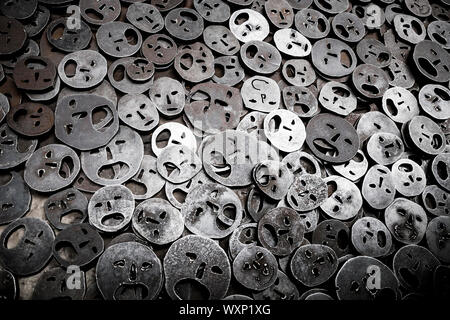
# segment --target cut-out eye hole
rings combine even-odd
[[[144,271],[151,269],[153,266],[153,264],[149,262],[144,262],[141,267],[141,270]]]
[[[114,267],[118,267],[123,268],[125,265],[125,260],[123,259],[121,260],[115,261],[113,264]]]
[[[217,266],[213,266],[211,269],[212,272],[218,274],[223,274],[223,272],[221,268]]]
[[[312,251],[310,250],[306,250],[305,253],[305,255],[309,260],[312,256]]]
[[[192,261],[193,261],[197,259],[197,255],[195,253],[187,252],[186,251],[186,256]]]

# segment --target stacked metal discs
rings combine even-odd
[[[450,55],[449,0],[358,1],[340,0],[79,0],[7,0],[0,3],[0,273],[0,299],[198,299],[389,300],[446,298],[450,297]]]

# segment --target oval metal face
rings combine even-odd
[[[450,78],[450,60],[449,53],[437,43],[429,40],[424,40],[417,44],[414,49],[413,55],[413,59],[420,73],[432,81],[441,83],[448,82]]]
[[[328,191],[329,195],[325,202],[320,207],[323,212],[328,216],[332,218],[344,221],[354,218],[358,213],[362,206],[362,197],[359,188],[352,182],[344,178],[337,176],[330,176],[324,179],[324,180],[328,187],[333,192]]]
[[[401,39],[413,44],[417,44],[421,42],[425,39],[426,35],[426,30],[424,25],[421,20],[413,16],[403,14],[399,14],[395,16],[393,21],[396,33]]]
[[[269,25],[266,19],[262,14],[250,9],[242,9],[234,12],[231,16],[229,22],[229,28],[234,35],[238,40],[242,42],[256,41],[263,41],[269,34]]]
[[[80,171],[80,161],[76,153],[70,148],[64,145],[58,144],[49,144],[35,151],[31,157],[27,160],[24,175],[24,179],[28,186],[33,189],[42,192],[52,192],[64,188],[72,183]]]
[[[410,120],[414,117],[418,115],[420,111],[418,105],[417,100],[411,92],[404,88],[400,87],[392,87],[385,91],[383,95],[382,102],[383,111],[394,121],[400,123],[404,123]]]
[[[327,246],[316,244],[310,244],[299,247],[291,259],[290,266],[292,274],[299,282],[308,287],[318,286],[328,280],[337,270],[338,264],[338,259],[334,250]]]
[[[362,150],[358,150],[358,151],[354,158],[345,163],[336,165],[332,165],[332,167],[336,172],[349,180],[353,182],[358,182],[360,178],[366,174],[368,167],[368,161],[365,155]]]
[[[115,21],[101,25],[97,31],[96,36],[98,47],[107,54],[113,57],[119,58],[128,57],[136,53],[140,48],[142,44],[142,36],[139,31],[133,25],[119,21]]]
[[[111,185],[120,184],[126,181],[137,173],[143,158],[144,148],[142,138],[133,130],[125,126],[120,126],[118,133],[113,138],[106,146],[82,152],[81,155],[81,162],[84,172],[89,179],[98,184],[105,185]]]
[[[345,120],[339,117],[329,114],[319,114],[310,120],[306,128],[306,143],[314,154],[319,158],[325,161],[333,163],[341,163],[351,160],[356,154],[360,146],[359,138],[354,128]]]
[[[98,261],[96,268],[96,278],[98,287],[104,299],[109,300],[148,300],[155,299],[158,295],[163,285],[163,275],[161,262],[154,252],[148,247],[137,242],[125,242],[113,245],[107,248]]]
[[[273,38],[276,46],[280,51],[290,56],[297,57],[304,57],[308,56],[311,52],[312,46],[310,42],[306,37],[296,30],[288,28],[289,29],[283,29],[277,30],[274,34]]]
[[[425,187],[425,188],[421,196],[423,204],[426,210],[430,213],[436,216],[450,216],[450,196],[448,192],[442,189],[436,185],[429,185]]]
[[[121,10],[121,5],[119,0],[101,0],[97,1],[87,0],[80,0],[80,8],[81,14],[84,20],[91,24],[98,25],[102,25],[115,20],[119,17]]]
[[[378,219],[370,217],[363,217],[355,222],[352,227],[351,236],[352,243],[353,245],[359,253],[365,256],[376,257],[384,256],[391,252],[390,251],[392,246],[392,238],[390,233],[384,224]]]
[[[390,170],[386,167],[381,165],[374,165],[368,170],[366,175],[365,175],[361,191],[364,198],[368,203],[372,207],[376,209],[383,209],[390,205],[394,201],[395,193],[395,186],[394,182],[393,177]]]
[[[377,163],[383,165],[388,165],[392,164],[401,158],[405,149],[402,141],[397,135],[390,133],[385,133],[379,132],[372,135],[369,140],[367,144],[367,152],[370,157]]]
[[[351,240],[349,227],[343,222],[338,220],[332,219],[328,219],[330,220],[325,220],[318,224],[313,232],[312,239],[312,244],[318,244],[327,246],[334,250],[338,258],[342,257],[349,253]]]
[[[90,42],[92,37],[92,33],[89,27],[85,22],[80,20],[80,24],[79,28],[72,28],[72,26],[67,24],[71,21],[66,18],[60,18],[52,21],[49,25],[46,30],[46,34],[48,42],[53,46],[60,50],[67,52],[73,52],[84,49],[88,46]],[[57,32],[59,28],[63,28],[63,32],[62,35],[58,35]]]
[[[423,111],[433,118],[437,120],[444,120],[450,118],[450,89],[438,84],[427,84],[420,89],[418,99],[421,107]]]
[[[0,183],[0,193],[2,194],[2,198],[0,200],[0,206],[2,209],[2,214],[0,217],[0,225],[9,223],[23,216],[30,209],[31,199],[31,195],[28,187],[25,183],[23,179],[17,172],[11,171],[8,175],[7,181]]]
[[[206,20],[211,22],[218,23],[226,22],[230,17],[230,9],[229,5],[224,2],[226,1],[218,0],[194,0],[194,7],[202,17]]]
[[[268,288],[275,283],[277,276],[277,263],[276,259],[271,252],[264,248],[259,246],[249,246],[251,247],[246,247],[241,250],[233,262],[233,273],[237,281],[245,287],[254,290],[260,291]]]
[[[246,206],[248,213],[253,219],[254,221],[258,221],[270,210],[277,206],[277,201],[272,199],[268,197],[256,187],[253,187],[248,193],[247,201]]]
[[[242,206],[241,202],[235,193],[229,188],[216,184],[201,184],[189,192],[181,209],[181,212],[184,218],[187,229],[196,234],[206,237],[215,239],[222,238],[230,234],[240,225],[242,217]]]
[[[125,228],[126,225],[131,221],[134,209],[134,200],[133,195],[129,189],[121,185],[105,186],[96,191],[90,200],[88,206],[89,222],[99,230],[105,232],[116,232]]]
[[[154,103],[144,94],[127,94],[120,99],[118,103],[118,115],[121,120],[126,124],[135,129],[139,131],[150,131],[158,125],[159,121],[159,114]]]
[[[231,269],[228,257],[222,248],[213,240],[199,236],[193,235],[187,235],[173,243],[167,252],[163,262],[165,274],[165,287],[168,294],[173,300],[188,300],[194,298],[211,300],[222,299],[227,293],[231,278]],[[197,292],[193,292],[192,287],[200,289]],[[185,266],[182,268],[178,267],[181,265]]]
[[[313,46],[311,54],[312,56],[312,61],[315,67],[323,74],[334,77],[340,77],[348,75],[355,69],[357,62],[356,56],[353,50],[345,43],[336,39],[328,38],[317,41]]]
[[[413,245],[404,246],[398,250],[393,259],[393,270],[401,285],[408,290],[425,293],[432,291],[432,282],[433,272],[440,263],[438,259],[427,249],[423,246]]]
[[[448,178],[450,175],[450,154],[446,153],[443,153],[438,155],[433,159],[432,166],[432,172],[434,177],[439,185],[448,191],[450,191],[450,182]]]
[[[181,77],[187,81],[195,83],[201,82],[213,77],[214,73],[214,57],[210,49],[204,44],[196,41],[195,43],[181,47],[179,50],[174,62],[175,69]]]
[[[162,34],[154,34],[145,39],[142,45],[141,51],[143,56],[149,61],[153,62],[158,68],[163,68],[168,67],[170,63],[172,63],[175,58],[178,49],[177,45],[172,38],[166,35]]]
[[[249,109],[267,113],[279,108],[281,97],[280,93],[280,89],[277,83],[272,79],[267,77],[261,76],[253,76],[245,81],[242,86],[241,91],[242,98],[244,102],[245,107]]]
[[[278,28],[290,28],[294,21],[294,11],[290,4],[285,0],[267,0],[264,5],[266,15],[274,26]]]
[[[427,30],[429,36],[431,40],[440,44],[441,44],[444,49],[450,49],[450,25],[448,22],[440,21],[433,21],[428,25]]]
[[[62,59],[58,66],[58,72],[59,76],[64,83],[71,87],[79,89],[84,89],[91,88],[99,84],[103,80],[107,73],[107,61],[101,54],[96,51],[90,50],[81,50],[67,55]]]
[[[78,225],[84,222],[88,214],[87,209],[88,205],[88,201],[85,195],[79,191],[73,188],[68,188],[52,195],[45,201],[44,208],[45,216],[52,226],[59,230],[65,229],[73,225]]]
[[[128,21],[132,24],[137,28],[147,33],[156,33],[164,28],[164,20],[161,14],[157,8],[153,5],[145,3],[133,3],[128,7],[126,15]]]
[[[273,73],[278,70],[280,66],[282,61],[280,53],[275,47],[270,44],[266,42],[258,41],[251,41],[244,44],[241,48],[240,52],[241,58],[246,66],[252,70],[258,73],[263,74],[269,74]]]
[[[239,89],[211,82],[198,84],[191,89],[190,96],[184,109],[186,115],[192,125],[197,129],[209,134],[213,134],[237,127],[241,113],[243,108],[241,95]]]
[[[200,159],[192,149],[182,145],[177,145],[166,148],[157,158],[157,169],[160,175],[169,182],[177,184],[185,182],[194,177],[202,168],[202,163]]]
[[[445,263],[449,263],[450,259],[450,245],[449,241],[450,225],[450,216],[441,216],[431,220],[427,228],[426,236],[428,247],[435,256],[440,260]]]
[[[348,42],[358,42],[364,37],[366,32],[364,24],[362,20],[356,15],[352,13],[348,12],[341,12],[334,17],[331,24],[333,30],[336,35],[341,39]]]
[[[323,107],[328,110],[339,115],[346,116],[355,110],[357,106],[357,99],[350,87],[349,88],[346,84],[334,81],[330,81],[325,84],[322,88],[320,92],[318,100]]]
[[[318,0],[314,0],[314,3],[317,7],[320,10],[330,14],[335,14],[340,13],[347,10],[349,6],[349,1],[347,0],[342,1],[336,0],[322,0],[324,1]]]
[[[290,254],[302,244],[305,227],[299,215],[295,210],[288,208],[278,207],[267,212],[258,223],[258,238],[263,246],[276,256],[285,256]]]
[[[21,49],[24,45],[27,38],[27,35],[23,26],[21,22],[13,18],[9,18],[2,16],[0,19],[0,28],[4,32],[0,38],[0,54],[5,55],[13,54]]]
[[[133,81],[140,82],[144,82],[152,79],[152,78],[154,74],[155,70],[153,63],[144,58],[135,58],[132,63],[127,65],[126,69],[126,73],[129,78]]]
[[[330,23],[326,17],[319,11],[310,8],[306,8],[298,11],[295,16],[295,26],[298,31],[303,35],[308,38],[315,39],[319,39],[323,38],[327,36],[330,30]]]
[[[422,239],[424,237],[427,225],[427,218],[424,209],[416,203],[404,198],[396,198],[393,203],[386,208],[384,217],[386,225],[395,239],[405,244],[418,244]]]
[[[223,26],[219,25],[211,25],[204,29],[203,33],[203,37],[205,42],[209,48],[220,54],[225,55],[233,55],[240,51],[240,45],[237,39],[229,29]]]
[[[0,169],[8,169],[17,166],[31,157],[36,148],[38,141],[37,139],[30,139],[24,138],[18,135],[8,127],[8,126],[5,122],[0,128]]]
[[[54,120],[54,115],[52,110],[46,105],[35,103],[24,103],[13,107],[12,107],[6,117],[6,120],[10,128],[22,135],[34,137],[47,133],[53,128]]]
[[[407,125],[408,138],[409,138],[413,146],[418,149],[422,152],[429,155],[434,155],[442,153],[444,151],[446,144],[446,139],[444,134],[440,127],[432,120],[427,117],[423,116],[415,116]]]
[[[402,87],[407,89],[413,87],[415,83],[415,78],[413,73],[408,65],[403,61],[399,59],[393,55],[390,65],[387,68],[388,75],[390,80],[389,83],[392,86],[397,86]]]
[[[54,233],[50,226],[44,221],[40,219],[27,217],[15,220],[4,229],[0,236],[0,257],[4,266],[14,274],[21,276],[25,276],[33,274],[43,269],[50,259],[52,255],[52,244],[54,240]],[[15,237],[15,246],[9,244],[12,239],[11,237]],[[22,233],[18,235],[20,229]]]
[[[273,146],[282,151],[287,152],[291,152],[299,150],[302,147],[306,137],[305,127],[301,119],[293,112],[286,110],[279,109],[270,112],[264,119],[264,133]]]
[[[392,169],[392,175],[394,182],[395,187],[398,192],[403,195],[409,197],[416,196],[422,193],[426,185],[426,178],[425,173],[421,167],[414,161],[407,159],[401,159],[393,164]]]
[[[389,66],[392,60],[392,55],[390,49],[378,40],[369,38],[365,38],[358,43],[356,50],[358,56],[364,63],[373,65],[379,67],[383,68]]]
[[[354,85],[358,92],[368,98],[373,99],[382,97],[389,87],[389,81],[388,74],[384,70],[369,64],[363,64],[356,67],[352,75],[352,80]]]
[[[364,256],[357,256],[346,261],[337,274],[335,281],[337,297],[341,300],[370,300],[383,299],[396,300],[399,295],[399,284],[397,279],[393,272],[384,264],[375,258]]]
[[[196,10],[185,8],[177,8],[172,10],[166,15],[165,20],[165,26],[170,35],[176,38],[184,41],[188,41],[193,40],[199,37],[202,33],[204,28],[204,24],[203,19]]]
[[[93,226],[87,223],[82,223],[84,224],[73,225],[59,232],[53,244],[53,254],[56,260],[64,267],[68,267],[72,265],[80,266],[81,267],[87,265],[98,257],[103,253],[104,245],[103,239]],[[64,250],[71,249],[73,250],[73,255],[67,256]]]
[[[24,24],[24,28],[29,38],[37,35],[44,29],[48,22],[50,18],[50,13],[49,9],[48,9],[42,5],[38,5],[37,9],[35,11],[31,17],[27,19],[27,23]]]
[[[316,79],[316,74],[311,64],[308,60],[302,59],[291,59],[293,60],[288,60],[283,64],[282,73],[286,81],[295,86],[308,86],[314,83]]]
[[[292,86],[288,86],[283,88],[282,92],[283,100],[284,104],[288,110],[293,112],[301,118],[309,118],[315,115],[320,111],[317,99],[310,89],[306,87]]]
[[[139,204],[135,209],[132,220],[133,229],[140,235],[150,242],[160,245],[171,243],[180,237],[184,229],[184,220],[179,210],[175,208],[166,200],[154,198],[156,199],[149,199]]]
[[[430,3],[426,0],[405,0],[405,6],[413,15],[424,18],[425,17],[430,16],[432,12],[432,9]]]
[[[18,89],[34,91],[39,91],[48,89],[52,87],[56,80],[56,69],[51,59],[44,57],[32,55],[28,55],[19,60],[15,65],[13,72],[14,81]]]
[[[119,128],[119,120],[115,106],[113,102],[101,96],[92,94],[79,95],[69,95],[64,97],[58,101],[55,111],[55,134],[58,139],[72,147],[81,150],[91,150],[103,146],[109,142],[117,132]]]
[[[156,107],[161,114],[167,117],[171,117],[175,116],[179,114],[183,111],[185,104],[185,91],[181,83],[175,79],[167,77],[161,77],[156,80],[151,87],[149,91],[149,95],[150,99],[156,106]]]
[[[289,190],[286,198],[289,205],[296,210],[302,212],[306,211],[310,211],[317,208],[325,202],[327,198],[327,187],[324,181],[320,176],[304,173],[295,177],[294,181]]]

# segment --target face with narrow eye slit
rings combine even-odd
[[[124,228],[131,220],[134,209],[134,199],[130,190],[124,186],[120,185],[113,185],[104,187],[96,191],[90,200],[88,206],[89,222],[98,229],[105,232],[115,232]]]
[[[291,152],[299,150],[302,146],[305,140],[306,134],[304,125],[301,119],[293,112],[286,110],[274,110],[267,115],[264,121],[264,133],[271,143],[278,149],[287,152]]]
[[[330,30],[330,24],[327,18],[319,11],[310,8],[306,8],[301,10],[296,13],[295,18],[295,23],[296,29],[308,38],[319,39],[327,36]]]
[[[205,45],[199,42],[190,45],[186,45],[180,49],[175,59],[174,64],[175,69],[182,78],[188,81],[196,83],[203,81],[210,78],[214,75],[214,57],[210,49]]]
[[[236,194],[230,189],[215,183],[210,183],[197,186],[187,196],[185,202],[182,207],[181,212],[185,220],[186,227],[193,233],[215,239],[224,237],[232,233],[239,225],[242,219],[242,205]]]
[[[236,38],[231,32],[230,30],[223,26],[213,25],[206,28],[203,32],[203,36],[206,44],[213,50],[219,53],[226,55],[234,55],[239,51],[240,47],[239,41]]]
[[[294,12],[292,8],[288,2],[284,0],[267,0],[264,6],[266,14],[271,22],[278,28],[289,28],[293,24],[294,18]]]
[[[376,209],[383,209],[387,207],[394,200],[395,194],[395,187],[393,179],[391,172],[387,167],[380,165],[375,165],[370,168],[364,178],[362,190],[362,194],[365,199],[369,204],[371,206]]]
[[[389,206],[385,209],[385,221],[386,225],[394,237],[399,241],[406,244],[416,244],[420,242],[425,234],[427,223],[427,219],[426,214],[422,207],[415,203],[404,198],[398,198]]]
[[[204,24],[203,19],[195,10],[186,8],[176,8],[168,13],[165,19],[165,25],[167,30],[170,34],[176,38],[187,41],[197,39],[202,33],[204,28]]]
[[[147,60],[152,61],[155,65],[160,66],[165,66],[172,62],[177,54],[177,46],[173,39],[166,35],[162,34],[155,34],[150,36],[143,42],[142,47],[142,53]]]
[[[127,57],[132,55],[138,51],[142,43],[142,36],[136,28],[130,24],[117,21],[116,21],[101,25],[96,34],[98,47],[106,53],[114,57]]]
[[[174,242],[169,249],[163,261],[166,281],[165,282],[166,291],[171,298],[177,300],[187,300],[191,299],[200,300],[211,300],[222,299],[225,295],[228,289],[231,278],[231,268],[226,254],[220,246],[212,240],[207,238],[193,235],[188,235]],[[183,268],[178,267],[182,264]]]
[[[136,174],[139,169],[143,157],[144,149],[142,139],[135,131],[126,126],[120,126],[118,133],[114,137],[106,146],[88,151],[82,152],[81,159],[83,170],[87,177],[94,182],[103,185],[113,185],[123,183]]]
[[[218,23],[225,22],[229,19],[230,15],[230,7],[224,1],[220,0],[195,0],[194,3],[195,8],[205,20],[212,22]]]
[[[54,227],[60,230],[64,229],[72,225],[79,224],[83,222],[87,216],[87,209],[88,201],[85,195],[76,189],[72,188],[69,188],[52,195],[48,198],[44,205],[44,210],[47,218]]]
[[[320,176],[303,173],[295,178],[294,183],[290,187],[287,194],[287,201],[291,207],[299,211],[309,211],[314,209],[320,206],[327,198],[327,189],[326,185],[324,181]]]
[[[349,46],[340,40],[330,38],[320,40],[315,43],[312,49],[312,61],[315,66],[320,72],[333,77],[341,77],[352,73],[357,64],[357,59],[355,54]]]
[[[415,196],[421,194],[425,188],[427,179],[423,170],[416,162],[408,159],[401,159],[393,164],[392,169],[392,175],[394,182],[395,187],[398,192],[405,196]]]
[[[358,252],[364,255],[375,257],[383,256],[389,253],[392,245],[392,238],[390,233],[384,224],[378,219],[370,217],[362,217],[364,218],[358,219],[352,227],[352,242]]]
[[[145,3],[135,2],[128,7],[126,15],[128,20],[136,27],[141,30],[148,33],[154,33],[158,32],[164,28],[164,20],[161,14],[155,6],[150,4]]]
[[[118,103],[118,113],[121,120],[130,126],[140,131],[144,131],[148,132],[155,128],[159,122],[159,114],[154,103],[144,94],[127,94],[120,99]]]
[[[272,45],[267,42],[261,41],[249,41],[242,46],[240,50],[241,59],[247,67],[256,72],[260,74],[269,74],[273,73],[278,70],[281,64],[282,60],[280,52]]]
[[[342,83],[332,81],[325,84],[322,88],[320,92],[319,101],[323,107],[337,114],[346,116],[355,110],[357,106],[357,101],[356,97],[350,88],[346,85]]]
[[[367,151],[370,157],[374,160],[379,164],[384,165],[389,165],[397,161],[402,155],[404,151],[404,145],[401,139],[397,136],[393,134],[389,133],[384,133],[380,132],[372,135],[367,144]]]
[[[162,270],[161,262],[153,251],[148,247],[137,242],[125,242],[116,244],[108,248],[100,258],[96,267],[97,284],[101,293],[106,300],[150,300],[155,299],[163,285]]]

